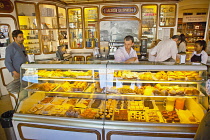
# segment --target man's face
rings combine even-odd
[[[126,50],[130,50],[131,48],[134,44],[132,41],[133,40],[126,41],[125,39],[124,41],[124,45]]]
[[[23,34],[18,34],[18,36],[16,37],[14,37],[15,42],[20,43],[18,44],[23,44],[24,41]]]

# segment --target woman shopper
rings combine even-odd
[[[181,34],[180,37],[180,42],[178,44],[178,53],[182,52],[186,52],[187,41],[185,40],[186,38],[184,34]]]

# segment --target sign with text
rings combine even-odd
[[[11,1],[9,0],[0,0],[0,13],[11,13],[13,11],[14,7]]]
[[[113,14],[136,14],[138,11],[138,7],[134,5],[132,6],[104,6],[102,9],[102,13],[105,14],[110,14],[108,15]]]
[[[205,15],[190,15],[188,16],[183,16],[183,22],[206,22],[207,20],[207,16]]]

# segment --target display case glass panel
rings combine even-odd
[[[206,67],[207,66],[203,66],[198,69],[197,70],[198,66],[180,66],[182,65],[177,66],[169,67],[173,65],[164,65],[160,64],[154,65],[147,65],[148,63],[143,64],[139,65],[131,64],[111,64],[111,63],[107,65],[107,100],[107,104],[106,109],[110,109],[109,104],[113,104],[111,105],[114,106],[114,112],[110,112],[114,116],[105,116],[106,121],[105,124],[106,127],[106,122],[110,123],[109,121],[149,122],[156,123],[185,123],[196,124],[200,123],[204,115],[203,109],[199,107],[200,105],[200,99],[204,97],[207,101],[206,107],[208,106],[208,102],[206,97],[205,84],[207,74]],[[199,110],[198,112],[191,108],[193,106]]]
[[[83,41],[82,37],[83,33],[82,22],[82,12],[81,8],[75,8],[73,9],[68,9],[69,30],[70,35],[69,33],[70,47],[72,49],[79,49],[83,48]]]
[[[157,5],[142,5],[142,36],[146,36],[147,38],[147,47],[150,47],[151,43],[156,39],[156,35],[157,19]]]
[[[35,64],[23,64],[21,70],[22,86],[23,92],[20,93],[21,95],[19,99],[19,106],[16,113],[35,115],[51,116],[71,118],[78,119],[86,119],[100,121],[102,126],[102,119],[104,118],[105,98],[105,89],[104,91],[106,85],[105,64],[97,64],[91,63],[91,67],[87,64],[75,64],[63,63],[55,64],[58,62],[51,62],[51,64],[47,64],[44,62],[40,62]],[[57,66],[57,65],[59,65],[59,70]]]
[[[85,41],[86,39],[85,47],[87,48],[91,48],[98,47],[98,8],[96,7],[92,8],[84,8],[84,12],[85,26]]]
[[[21,31],[22,30],[23,32],[25,37],[24,44],[25,47],[28,54],[29,53],[39,54],[41,53],[41,49],[39,41],[39,33],[38,29],[39,27],[37,21],[36,7],[34,3],[27,3],[19,2],[15,2],[16,6],[16,8],[18,20],[19,26]]]
[[[56,6],[54,5],[43,4],[39,4],[40,18],[41,25],[41,29],[47,29],[58,28],[57,13],[56,10]]]
[[[176,5],[174,4],[161,4],[160,7],[160,11],[159,15],[160,13],[159,18],[160,18],[159,25],[159,26],[163,27],[167,26],[165,27],[172,27],[176,25]]]
[[[59,46],[58,33],[58,29],[49,29],[45,30],[41,30],[42,38],[42,47],[43,53],[49,54],[47,53],[53,53],[57,51],[57,47]]]

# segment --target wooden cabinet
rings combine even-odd
[[[98,9],[97,7],[93,7],[91,8],[84,8],[84,12],[85,28],[85,48],[93,48],[97,46],[98,46],[98,29],[97,31],[98,27]]]
[[[41,49],[39,41],[39,25],[37,21],[38,17],[37,12],[37,8],[35,4],[34,3],[16,2],[15,3],[16,7],[16,11],[18,20],[19,28],[23,31],[25,39],[24,41],[24,45],[26,49],[27,52],[32,52],[35,54],[39,54],[41,53]]]
[[[160,6],[160,10],[159,15],[160,13],[159,17],[160,19],[159,26],[164,27],[174,27],[176,24],[176,5],[174,4],[161,4]]]
[[[98,45],[98,7],[87,7],[83,8],[69,8],[68,11],[69,30],[70,36],[70,48],[73,49],[83,49],[81,48],[91,49]],[[82,12],[83,11],[85,12]],[[85,20],[82,20],[83,19]]]
[[[70,35],[69,33],[70,48],[73,49],[79,49],[83,48],[82,42],[83,44],[83,40],[82,33],[83,35],[82,20],[82,9],[80,8],[70,8],[72,9],[68,9],[68,14],[69,24],[68,22],[69,27],[69,31]]]
[[[58,7],[58,16],[59,28],[58,37],[59,41],[59,45],[65,45],[67,50],[68,48],[68,37],[67,28],[67,24],[65,23],[67,23],[66,19],[67,21],[66,14],[66,9],[61,7]]]
[[[58,35],[58,25],[57,16],[56,7],[55,5],[43,4],[39,4],[40,17],[41,29],[41,38],[43,53],[48,54],[48,53],[52,53],[56,52],[57,48],[58,44],[59,46]]]
[[[18,21],[20,30],[22,30],[24,34],[25,38],[24,45],[27,51],[31,53],[37,54],[41,54],[41,52],[45,54],[55,53],[57,49],[57,46],[62,45],[66,45],[66,48],[68,48],[68,41],[66,21],[66,9],[52,4],[48,4],[40,3],[37,6],[35,3],[25,2],[15,2],[16,6]]]
[[[148,47],[150,46],[153,40],[155,40],[156,36],[156,34],[157,28],[156,30],[157,24],[157,5],[142,5],[142,18],[141,16],[142,22],[142,36],[146,36],[148,38],[147,43]]]

